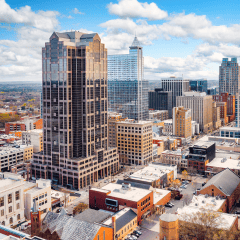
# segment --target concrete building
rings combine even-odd
[[[176,102],[177,96],[182,96],[184,92],[188,92],[189,90],[189,80],[184,79],[181,77],[177,78],[175,77],[172,77],[168,78],[163,78],[161,79],[162,85],[163,92],[164,91],[172,92],[172,107],[175,107],[180,105],[176,105]]]
[[[119,167],[119,159],[116,148],[112,148],[108,147],[107,87],[107,50],[101,40],[97,33],[86,34],[81,32],[74,31],[62,33],[55,32],[50,36],[50,41],[46,43],[42,51],[42,61],[43,69],[42,73],[43,113],[43,152],[35,153],[32,164],[32,174],[36,178],[52,179],[54,183],[76,189],[86,187],[104,177],[116,173]]]
[[[224,126],[228,124],[227,108],[227,103],[225,102],[216,102],[216,106],[220,108],[220,114],[221,124]]]
[[[34,204],[36,204],[36,208],[42,212],[41,217],[42,217],[41,221],[45,217],[48,211],[51,211],[51,180],[39,179],[40,180],[36,180],[36,184],[26,184],[24,187],[24,212],[25,216],[27,219],[31,219],[30,213],[32,208],[33,208]]]
[[[149,118],[150,120],[155,119],[163,121],[169,119],[169,115],[167,110],[150,110],[149,113]]]
[[[108,141],[109,147],[117,147],[117,122],[121,121],[125,121],[127,119],[122,117],[122,114],[121,114],[114,112],[108,112]]]
[[[27,145],[29,144],[33,146],[33,152],[35,153],[43,151],[43,133],[42,129],[33,129],[35,130],[31,130],[23,132],[22,133],[22,143],[23,145]]]
[[[183,107],[174,107],[173,110],[173,135],[180,137],[185,138],[189,140],[191,139],[192,133],[191,114],[191,109],[186,109]]]
[[[120,121],[116,123],[117,142],[117,146],[119,155],[119,162],[122,164],[129,164],[144,165],[152,161],[152,153],[153,149],[152,144],[152,122],[146,121],[137,121],[128,119],[124,121]]]
[[[140,120],[146,120],[148,117],[148,81],[144,80],[144,66],[143,49],[136,36],[133,42],[129,49],[129,54],[113,55],[108,55],[107,67],[108,69],[108,106],[110,111],[117,112],[121,112],[124,118],[126,117],[131,119]]]
[[[220,137],[238,138],[240,138],[240,128],[238,127],[221,127],[220,130]]]
[[[168,110],[168,114],[171,119],[172,115],[172,111],[173,103],[172,95],[173,95],[172,91],[165,91],[161,88],[155,88],[155,90],[154,91],[150,91],[148,92],[149,104],[149,109],[158,110]]]
[[[228,122],[230,122],[234,121],[235,117],[235,95],[232,95],[228,93],[222,93],[219,95],[213,95],[213,100],[216,102],[226,102],[227,104],[227,110]]]
[[[0,176],[0,214],[1,212],[0,219],[1,225],[8,226],[6,227],[11,227],[16,226],[16,225],[25,221],[24,212],[24,199],[23,195],[24,181],[21,177],[21,176],[11,173],[1,173]]]
[[[179,149],[175,151],[167,150],[163,151],[161,155],[161,162],[164,163],[175,165],[177,166],[179,171],[183,169],[187,169],[188,165],[188,163],[187,159],[183,158],[183,152],[182,154],[181,149]]]
[[[240,75],[239,66],[237,60],[237,58],[231,58],[231,60],[228,60],[228,58],[223,58],[222,61],[221,65],[219,68],[219,93],[228,93],[234,95],[239,92],[240,88]]]
[[[162,121],[164,122],[164,126],[163,133],[166,135],[173,135],[173,119],[169,119]]]
[[[195,121],[191,121],[192,129],[192,136],[200,134],[199,133],[199,124]]]
[[[216,102],[213,102],[212,112],[213,116],[212,115],[213,123],[213,128],[215,129],[219,129],[217,128],[221,127],[220,111],[220,107],[217,107]]]
[[[212,114],[212,96],[207,96],[206,93],[192,92],[186,92],[185,91],[184,96],[181,96],[177,97],[177,106],[182,106],[185,108],[191,109],[191,112],[192,120],[197,122],[199,123],[200,131],[205,132],[211,131],[213,129]]]

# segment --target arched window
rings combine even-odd
[[[20,214],[17,215],[17,220],[20,220]]]
[[[5,221],[4,222],[3,220],[2,225],[5,226]]]
[[[9,223],[12,224],[13,223],[13,219],[12,216],[9,220]]]

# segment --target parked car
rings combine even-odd
[[[175,196],[175,200],[180,200],[181,199],[183,195],[182,194],[178,194],[180,195]]]
[[[235,214],[240,214],[240,211],[235,211]]]
[[[131,235],[131,236],[133,240],[137,240],[138,237],[134,235]]]
[[[175,205],[171,202],[168,202],[168,204],[172,205],[173,206]]]
[[[203,184],[202,182],[202,186],[205,186],[206,185],[205,181]]]
[[[170,204],[168,203],[164,205],[166,206],[164,207],[168,207],[170,208],[174,207]]]
[[[186,189],[188,187],[185,185],[181,185],[180,188]]]
[[[137,233],[139,236],[143,234],[139,231],[137,230],[135,230],[132,232],[136,235]]]
[[[56,213],[60,213],[61,212],[61,208],[60,208],[56,210]]]

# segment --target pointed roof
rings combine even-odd
[[[231,196],[235,189],[236,189],[240,182],[240,178],[233,172],[229,169],[228,168],[220,172],[211,178],[205,185],[201,190],[204,189],[209,186],[213,185],[221,191],[227,196]]]
[[[141,45],[137,37],[135,36],[134,40],[131,46],[132,47],[141,47]]]

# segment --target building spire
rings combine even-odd
[[[135,37],[133,42],[131,46],[132,47],[141,47],[141,46],[140,42],[139,42],[137,37],[135,32]]]

